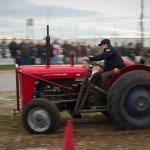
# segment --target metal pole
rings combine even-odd
[[[47,25],[47,30],[46,43],[46,48],[47,52],[46,59],[46,65],[50,65],[50,49],[51,51],[50,46],[50,42],[49,29],[49,25]]]

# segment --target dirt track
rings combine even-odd
[[[76,150],[134,150],[150,150],[150,129],[130,131],[120,131],[119,127],[108,118],[98,113],[94,114],[84,115],[81,119],[73,119],[74,141]],[[21,121],[21,116],[19,115],[12,117],[12,111],[15,107],[15,100],[10,100],[10,98],[15,99],[15,92],[0,92],[1,97],[4,97],[5,100],[0,100],[0,131],[1,135],[0,142],[0,150],[30,150],[62,150],[63,145],[64,141],[64,136],[66,124],[67,119],[71,119],[69,116],[63,117],[61,121],[61,127],[56,133],[47,135],[33,135],[28,133],[23,127]]]
[[[150,150],[150,129],[141,130],[127,131],[120,131],[118,125],[114,123],[108,118],[98,113],[92,114],[85,115],[80,119],[73,119],[74,141],[76,150]],[[61,119],[61,126],[59,130],[55,134],[43,135],[33,135],[28,133],[23,127],[21,121],[21,115],[12,116],[12,110],[16,108],[15,95],[15,91],[9,91],[1,92],[0,90],[0,146],[0,150],[63,150],[64,137],[66,124],[67,119],[72,119],[69,115]]]

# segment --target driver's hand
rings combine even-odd
[[[100,67],[98,71],[100,72],[104,72],[104,68]]]
[[[84,61],[89,61],[89,58],[85,56],[81,59]]]

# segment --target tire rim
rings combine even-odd
[[[36,108],[32,109],[31,109],[28,114],[27,120],[30,127],[35,131],[39,132],[43,132],[47,130],[50,126],[51,125],[51,121],[49,113],[44,109],[39,107]]]
[[[134,87],[129,93],[128,91],[128,96],[127,96],[124,104],[125,106],[125,108],[127,112],[128,116],[139,119],[143,119],[148,117],[147,116],[149,117],[150,113],[150,92],[149,88],[143,87],[145,86],[139,86],[141,87],[137,86],[139,87]]]

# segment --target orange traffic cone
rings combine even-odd
[[[74,147],[74,138],[73,129],[72,120],[68,120],[67,122],[67,126],[66,127],[64,139],[63,150],[75,150]]]

